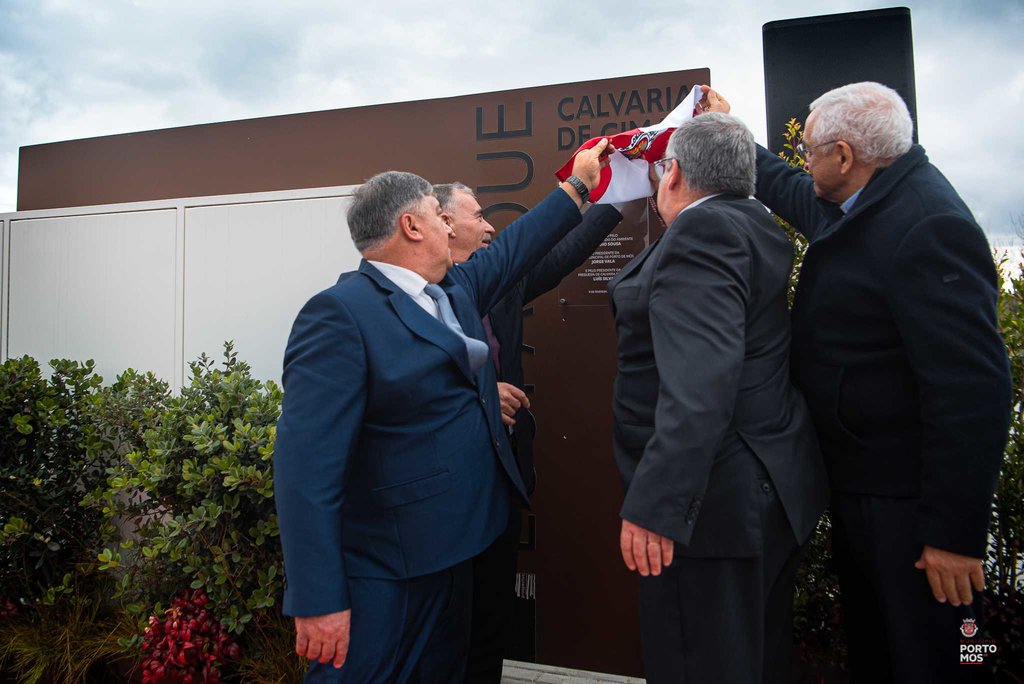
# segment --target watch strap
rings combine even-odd
[[[573,187],[581,197],[582,202],[587,203],[589,196],[589,189],[583,181],[577,175],[570,175],[565,181]]]

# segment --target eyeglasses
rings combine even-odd
[[[808,161],[813,155],[813,150],[818,147],[839,142],[839,140],[833,140],[808,146],[802,141],[796,145],[795,151],[798,155]]]
[[[667,157],[653,162],[653,164],[659,183],[665,174],[671,167],[671,162],[675,159]]]

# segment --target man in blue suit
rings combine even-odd
[[[463,679],[469,632],[470,561],[504,530],[514,498],[527,495],[502,423],[493,365],[487,362],[486,334],[480,318],[581,219],[579,208],[598,181],[603,144],[576,156],[575,175],[505,230],[479,259],[451,271],[450,231],[429,183],[413,174],[385,171],[359,188],[347,216],[354,243],[364,257],[357,271],[343,274],[336,285],[314,296],[296,317],[284,359],[284,398],[275,451],[275,492],[286,573],[284,612],[296,618],[296,652],[312,660],[306,681],[361,682],[455,682]]]

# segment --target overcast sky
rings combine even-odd
[[[761,26],[770,20],[887,7],[895,3],[769,0],[653,0],[570,2],[514,0],[506,3],[385,1],[283,2],[196,0],[0,0],[0,212],[15,211],[19,146],[208,122],[446,96],[709,66],[714,85],[728,97],[761,143],[766,141]],[[920,142],[969,204],[981,224],[997,242],[1014,232],[1014,221],[1023,217],[1024,131],[1020,123],[1024,91],[1024,0],[934,1],[908,3],[912,11]]]

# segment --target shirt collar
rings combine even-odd
[[[841,210],[845,214],[849,212],[855,202],[866,186],[862,186],[846,200],[839,205]]]
[[[680,212],[681,213],[687,210],[692,209],[705,202],[713,198],[721,195],[723,193],[717,193],[702,197],[683,208]]]
[[[409,269],[389,263],[367,260],[371,264],[379,270],[386,277],[397,286],[411,297],[415,298],[422,294],[425,288],[428,283],[421,275]]]

